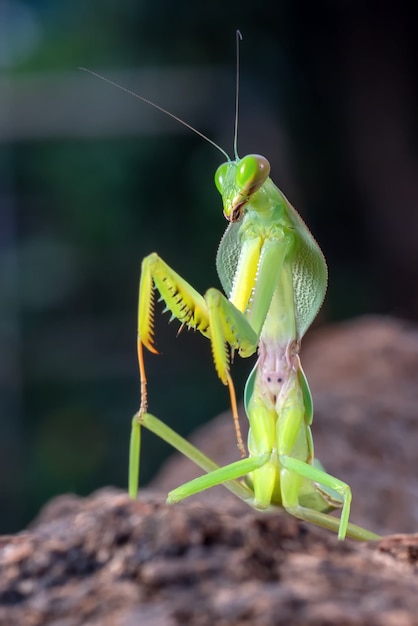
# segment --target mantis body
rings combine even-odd
[[[299,353],[301,339],[315,318],[324,298],[327,282],[327,268],[322,252],[299,215],[269,177],[270,167],[267,159],[256,154],[224,163],[218,168],[214,180],[223,200],[224,215],[230,223],[220,243],[217,258],[217,270],[227,297],[213,287],[202,296],[154,252],[143,260],[140,284],[138,318],[138,351],[141,379],[142,406],[132,421],[129,491],[133,498],[137,493],[141,425],[165,440],[208,473],[169,492],[168,503],[174,503],[218,484],[222,484],[257,510],[279,505],[296,517],[337,532],[339,540],[348,536],[361,540],[377,539],[377,535],[349,522],[351,490],[347,484],[327,473],[315,459],[311,431],[313,408],[310,390],[300,362]],[[248,358],[258,350],[258,359],[246,383],[244,402],[249,423],[248,456],[224,467],[219,466],[147,411],[146,381],[143,353],[143,346],[156,353],[153,340],[153,317],[154,287],[158,291],[167,308],[181,324],[199,331],[210,340],[216,371],[222,382],[229,386],[234,416],[237,420],[235,395],[230,373],[230,350]],[[331,516],[328,511],[341,507],[340,519]],[[245,450],[239,436],[239,448]]]
[[[142,261],[138,313],[138,354],[141,382],[141,406],[132,421],[129,474],[129,493],[134,499],[137,495],[141,432],[143,426],[170,444],[204,470],[205,474],[169,492],[167,501],[172,504],[220,483],[255,509],[265,510],[279,506],[298,518],[337,532],[339,540],[348,536],[360,540],[374,540],[379,536],[349,522],[351,489],[345,482],[327,473],[315,458],[310,426],[313,418],[312,398],[299,356],[301,340],[317,314],[325,295],[327,283],[327,268],[323,254],[300,216],[269,177],[270,166],[266,158],[254,154],[232,160],[219,148],[228,159],[216,172],[215,183],[222,197],[225,217],[230,222],[217,251],[217,270],[226,295],[213,287],[202,296],[154,252]],[[143,346],[156,354],[153,338],[154,288],[158,291],[168,310],[184,326],[197,330],[210,340],[215,368],[221,381],[228,386],[239,448],[243,458],[222,468],[160,420],[148,412]],[[241,357],[249,357],[258,351],[258,359],[245,385],[244,404],[249,423],[248,456],[240,435],[235,393],[230,373],[230,355],[237,351]],[[86,70],[159,109],[206,139],[218,148],[210,139],[161,107],[90,70]],[[340,519],[331,516],[329,511],[341,508]]]

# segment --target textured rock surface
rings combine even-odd
[[[247,508],[228,504],[218,509],[198,503],[190,503],[170,508],[148,495],[143,501],[130,502],[126,495],[106,490],[85,500],[65,495],[51,504],[31,531],[12,537],[4,537],[0,544],[0,625],[105,626],[180,626],[301,624],[352,624],[401,626],[418,623],[415,615],[418,591],[417,566],[418,536],[394,536],[374,544],[338,543],[333,535],[304,525],[284,514],[256,514]]]
[[[333,534],[301,523],[283,513],[257,514],[220,487],[172,508],[165,505],[162,492],[193,476],[191,464],[175,457],[160,475],[158,493],[143,492],[139,501],[131,502],[124,493],[107,488],[85,499],[65,495],[49,503],[28,531],[17,535],[0,537],[0,625],[107,626],[162,626],[327,625],[407,626],[418,624],[418,535],[390,535],[375,543],[338,542]],[[328,470],[352,484],[354,495],[352,520],[380,532],[410,532],[418,528],[416,462],[418,379],[418,334],[416,329],[391,320],[367,318],[318,332],[304,348],[303,362],[313,389],[316,410],[314,436],[317,452]],[[226,414],[195,435],[199,445],[220,462],[234,459],[234,432]]]

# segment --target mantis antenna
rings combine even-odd
[[[239,94],[240,64],[240,41],[242,41],[242,35],[239,29],[236,32],[236,82],[235,105],[235,111],[234,134],[234,155],[236,160],[239,160],[237,149],[238,121],[239,105]]]
[[[170,117],[202,138],[212,145],[226,157],[227,161],[232,161],[225,150],[204,134],[177,116],[159,105],[110,79],[94,71],[84,67],[79,67],[78,69],[86,72],[110,84],[144,102]]]

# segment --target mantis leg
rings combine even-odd
[[[227,481],[238,479],[263,466],[268,462],[270,455],[267,453],[261,455],[252,457],[248,457],[219,468],[188,482],[173,490],[168,494],[167,501],[168,504],[174,504],[192,495],[194,495],[212,487],[223,484],[227,485]],[[253,495],[250,491],[245,499],[247,503],[253,501]]]
[[[208,473],[208,476],[223,469],[189,442],[156,417],[148,413],[144,413],[139,418],[137,413],[133,418],[132,425],[130,451],[129,482],[129,496],[136,499],[138,488],[139,463],[141,440],[141,427],[143,426],[175,448],[179,452],[188,458],[198,466]],[[238,473],[237,475],[233,472],[226,478],[219,480],[215,484],[223,483],[226,488],[239,498],[247,502],[251,499],[252,493],[250,489],[243,484],[234,479],[245,474],[250,470],[244,469],[244,471]],[[207,488],[212,485],[209,485],[193,492],[183,495],[184,498],[197,492]],[[243,459],[240,463],[249,459]],[[182,500],[181,496],[178,500]]]
[[[183,326],[196,329],[211,341],[213,357],[218,376],[229,389],[232,410],[238,445],[244,458],[245,448],[241,437],[235,391],[229,371],[229,356],[224,344],[229,344],[232,349],[238,349],[247,356],[255,352],[257,346],[258,338],[243,314],[216,289],[209,289],[204,298],[188,283],[165,263],[157,254],[154,253],[143,259],[139,293],[138,316],[138,340],[137,345],[141,384],[141,401],[139,417],[148,411],[147,384],[143,352],[143,345],[153,353],[157,353],[154,343],[153,333],[154,311],[154,285],[166,305],[166,310],[170,310],[173,318],[177,318]]]
[[[155,285],[166,305],[166,310],[170,310],[173,318],[177,318],[183,326],[196,329],[211,340],[215,363],[218,374],[222,381],[227,385],[228,362],[225,352],[225,342],[247,356],[255,352],[258,341],[258,337],[247,320],[244,314],[228,301],[218,289],[209,289],[203,298],[195,289],[165,263],[155,252],[154,253],[143,259],[139,294],[138,317],[138,340],[152,352],[156,353],[153,336],[154,304],[153,286]]]
[[[279,457],[279,462],[282,468],[281,473],[281,484],[282,500],[284,508],[290,513],[298,518],[318,524],[334,530],[338,530],[338,539],[344,539],[347,533],[348,523],[351,501],[351,489],[347,484],[317,467],[313,466],[298,459],[283,455]],[[334,518],[328,514],[316,511],[300,506],[298,499],[301,480],[302,477],[306,478],[331,489],[341,496],[342,502],[342,508],[340,520]]]
[[[338,539],[341,540],[347,536],[359,541],[373,541],[381,538],[379,535],[352,523],[336,518],[329,514],[312,509],[300,506],[294,492],[295,483],[293,469],[292,472],[283,469],[281,473],[281,478],[283,505],[290,514],[302,520],[332,531],[338,533]],[[351,492],[349,486],[323,471],[311,466],[307,466],[314,470],[315,476],[319,471],[321,475],[321,484],[333,485],[331,488],[338,492],[339,483],[344,486],[343,491],[347,488]],[[296,464],[300,463],[305,464],[294,459],[287,459],[292,462],[286,464],[296,469]],[[309,473],[304,471],[303,475],[307,475]],[[324,475],[329,478],[326,481]],[[344,508],[344,496],[342,502]],[[344,515],[348,520],[348,514]],[[289,487],[289,482],[291,485],[290,490]]]

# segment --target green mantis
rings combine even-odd
[[[141,405],[132,422],[129,475],[129,493],[134,499],[137,495],[141,434],[141,428],[145,427],[170,444],[204,470],[205,474],[169,492],[167,502],[173,503],[220,484],[256,509],[265,510],[280,506],[295,517],[336,532],[341,540],[348,536],[360,540],[378,539],[377,535],[349,522],[352,489],[343,481],[327,473],[315,458],[311,429],[313,406],[310,390],[299,357],[301,341],[320,309],[327,288],[327,268],[322,252],[302,219],[271,179],[269,162],[264,157],[254,154],[232,160],[228,159],[216,172],[215,183],[222,197],[224,214],[229,223],[218,250],[216,265],[225,294],[213,287],[202,296],[154,252],[142,261],[138,311],[138,355],[141,384]],[[197,330],[209,340],[217,375],[229,390],[238,443],[242,458],[224,467],[219,466],[155,416],[148,412],[147,387],[143,347],[156,354],[153,337],[155,289],[171,314],[183,326]],[[236,397],[230,371],[231,356],[236,352],[244,358],[259,354],[245,387],[244,404],[250,427],[247,453],[239,431]],[[333,509],[341,509],[340,519],[329,514]]]

